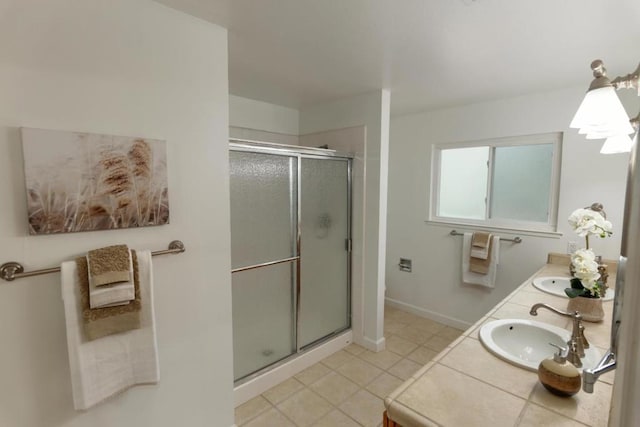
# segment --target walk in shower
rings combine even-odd
[[[234,365],[234,381],[239,384],[289,360],[350,328],[351,204],[351,157],[330,150],[232,140],[230,146],[231,242]]]

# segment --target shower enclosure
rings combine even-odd
[[[329,150],[232,140],[230,144],[231,243],[234,359],[234,379],[237,384],[244,382],[350,328],[351,182],[351,158]]]

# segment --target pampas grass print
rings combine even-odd
[[[60,132],[29,129],[23,130],[30,234],[42,234],[126,228],[166,224],[169,220],[165,143],[162,141],[65,132],[69,139],[64,146],[74,148],[74,152],[58,151],[50,140],[61,138],[47,138],[47,133]],[[46,163],[42,161],[42,150],[48,150],[53,154]],[[34,154],[34,159],[30,159],[30,154]]]

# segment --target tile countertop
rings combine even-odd
[[[594,394],[589,394],[582,391],[569,398],[561,398],[550,393],[540,384],[536,373],[511,365],[488,352],[479,340],[478,333],[481,326],[487,322],[498,319],[514,318],[540,321],[571,330],[571,320],[545,310],[540,310],[537,317],[529,315],[530,306],[539,302],[546,303],[565,311],[568,299],[539,291],[532,284],[532,279],[539,276],[568,276],[568,257],[550,253],[548,263],[515,290],[461,336],[386,398],[385,405],[389,418],[404,427],[431,426],[455,426],[528,427],[549,425],[607,427],[613,383],[615,371],[601,376],[594,386]],[[600,323],[584,322],[586,339],[603,354],[609,347],[612,301],[604,302],[605,320]],[[609,287],[615,285],[615,262],[609,266]]]

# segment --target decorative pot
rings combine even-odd
[[[571,312],[578,311],[582,316],[584,321],[593,322],[601,322],[604,318],[604,312],[601,298],[590,298],[577,296],[579,297],[570,298],[567,307],[567,311]]]

